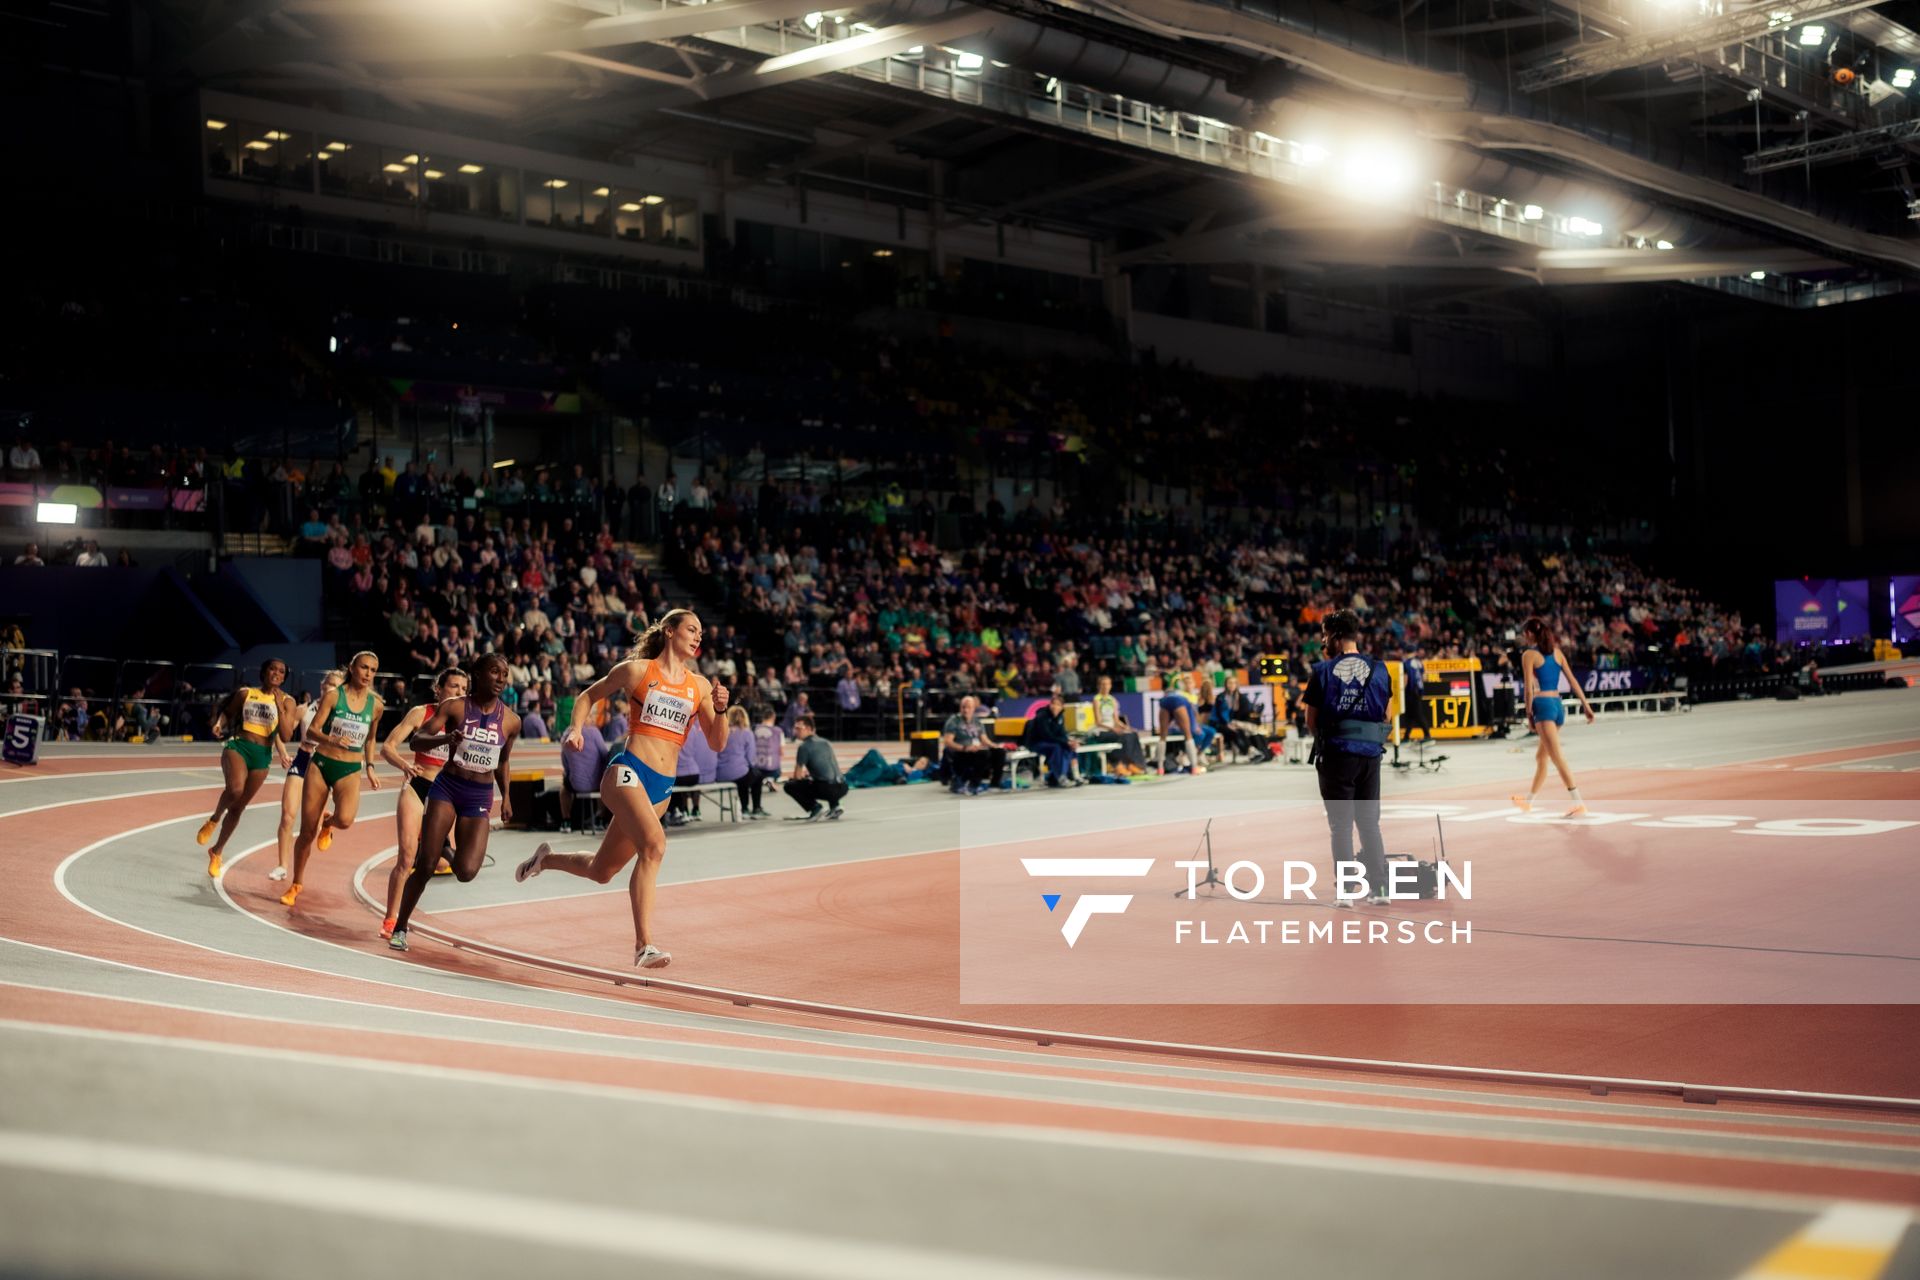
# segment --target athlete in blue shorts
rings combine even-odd
[[[1564,705],[1559,689],[1562,673],[1570,669],[1550,626],[1540,617],[1531,617],[1523,624],[1522,635],[1530,647],[1522,655],[1528,723],[1539,737],[1533,782],[1529,794],[1510,797],[1516,806],[1528,812],[1546,779],[1549,762],[1558,770],[1569,795],[1570,807],[1564,816],[1573,817],[1587,813],[1572,772],[1565,760],[1559,734],[1565,723]],[[1596,718],[1578,679],[1569,681],[1582,706],[1588,724]]]

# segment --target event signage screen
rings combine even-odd
[[[1894,576],[1890,582],[1890,602],[1892,618],[1891,639],[1897,645],[1908,645],[1920,643],[1920,575]]]
[[[1805,579],[1776,580],[1776,639],[1784,644],[1829,643],[1866,638],[1871,630],[1867,580]]]

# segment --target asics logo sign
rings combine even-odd
[[[1030,876],[1048,880],[1065,880],[1095,878],[1143,877],[1151,870],[1155,860],[1147,858],[1022,858],[1022,864]],[[1073,948],[1093,915],[1123,913],[1134,899],[1132,894],[1085,894],[1075,898],[1060,929],[1069,947]],[[1062,894],[1042,894],[1049,911],[1055,910]]]

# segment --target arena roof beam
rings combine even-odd
[[[710,4],[670,4],[661,8],[592,19],[575,26],[526,27],[500,32],[415,19],[388,35],[322,42],[276,39],[249,41],[235,31],[187,59],[187,64],[204,76],[322,56],[378,63],[511,57],[581,51],[669,40],[722,29],[784,20],[815,11],[821,0],[717,0]]]
[[[815,147],[794,158],[769,165],[764,174],[768,178],[778,178],[794,173],[816,169],[842,160],[862,155],[874,149],[952,121],[953,113],[943,110],[933,110],[919,113],[905,120],[849,142]]]
[[[869,63],[885,60],[916,46],[933,45],[962,38],[993,26],[999,15],[967,6],[957,6],[938,21],[896,25],[773,55],[746,69],[719,73],[688,82],[684,89],[668,89],[615,98],[602,98],[570,103],[529,116],[522,132],[535,132],[582,119],[605,117],[613,112],[630,114],[685,104],[689,99],[711,101],[844,71]]]
[[[1880,0],[1781,0],[1754,8],[1727,13],[1674,31],[1647,34],[1576,46],[1522,70],[1515,81],[1521,91],[1532,92],[1583,79],[1672,59],[1684,59],[1788,28],[1832,18],[1870,7]]]
[[[1745,172],[1753,174],[1853,158],[1920,139],[1920,120],[1909,120],[1892,125],[1806,142],[1769,147],[1749,154],[1745,161]]]
[[[991,223],[1018,212],[1038,206],[1056,203],[1121,185],[1126,185],[1164,172],[1162,167],[1156,163],[1132,166],[1062,187],[1054,187],[1036,191],[993,207],[949,219],[940,225],[940,230],[951,230],[979,221]]]

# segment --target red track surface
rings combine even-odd
[[[1631,1136],[1699,1132],[1700,1108],[1635,1099],[1667,1114],[1620,1116],[1604,1106],[1574,1113],[1539,1105],[1569,1096],[1551,1088],[1451,1086],[1449,1100],[1369,1095],[1364,1106],[1447,1118],[1540,1119],[1605,1126],[1590,1144],[1475,1133],[1384,1130],[1348,1113],[1357,1097],[1331,1088],[1349,1075],[1237,1067],[1239,1081],[1155,1077],[1155,1087],[1327,1103],[1324,1124],[1191,1115],[843,1078],[830,1069],[838,1060],[945,1066],[1043,1078],[1040,1068],[953,1053],[983,1043],[958,1034],[900,1030],[881,1045],[817,1045],[781,1034],[794,1027],[835,1028],[833,1020],[602,986],[425,944],[380,983],[259,956],[212,952],[189,936],[157,937],[80,909],[55,886],[55,870],[74,852],[124,832],[205,813],[208,791],[65,805],[56,823],[41,816],[0,817],[0,859],[11,889],[0,900],[0,935],[39,946],[252,989],[418,1011],[418,1034],[351,1030],[0,984],[0,1018],[220,1043],[271,1046],[348,1059],[395,1061],[817,1110],[1358,1155],[1468,1167],[1920,1203],[1920,1176],[1852,1161],[1768,1160],[1643,1147]],[[1700,1079],[1857,1093],[1911,1094],[1915,1010],[1876,1008],[1060,1008],[960,1006],[957,997],[954,854],[939,854],[669,888],[664,906],[679,933],[700,938],[700,981],[857,1004],[1144,1037],[1362,1057],[1461,1062],[1585,1073]],[[281,907],[260,858],[241,863],[225,882],[235,904],[271,923],[370,955],[387,956],[348,883],[352,869],[391,840],[388,822],[369,818],[318,859],[298,911]],[[629,946],[623,898],[617,895],[488,909],[457,924],[526,949],[605,963]],[[565,1049],[479,1043],[435,1013],[632,1040],[775,1050],[820,1061],[821,1072],[650,1062],[643,1067],[587,1038]],[[590,1013],[533,1007],[516,997],[528,992],[573,992],[722,1019],[701,1027],[659,1026]],[[1830,1113],[1757,1105],[1714,1109],[1712,1133],[1818,1138]],[[1044,1079],[1138,1084],[1117,1065],[1155,1061],[1152,1056],[1059,1049]],[[179,844],[180,883],[154,886],[177,896],[187,883],[212,896],[186,821],[134,838]],[[421,992],[408,976],[420,964],[491,981],[486,997]],[[1855,1138],[1861,1150],[1920,1148],[1920,1124]],[[1777,779],[1753,784],[1777,795]]]

